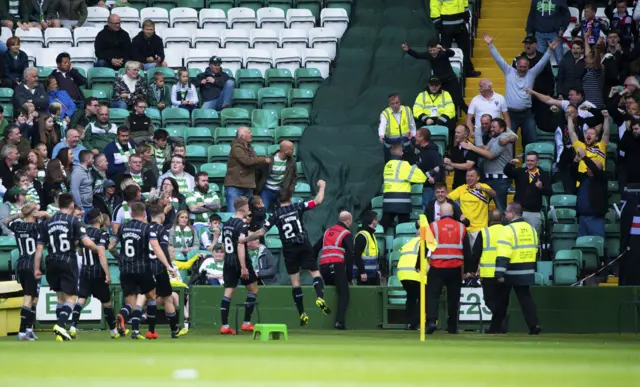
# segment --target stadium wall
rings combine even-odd
[[[614,333],[618,331],[618,311],[621,304],[630,301],[640,301],[640,287],[532,287],[532,294],[537,305],[541,323],[545,333]],[[383,326],[383,320],[389,326],[401,323],[403,318],[403,306],[397,305],[389,307],[384,296],[388,288],[380,287],[352,287],[346,323],[349,329],[363,330],[378,329]],[[265,323],[286,323],[291,330],[299,327],[296,308],[292,300],[291,287],[261,287],[258,297],[261,321]],[[212,328],[220,326],[220,315],[219,310],[224,288],[220,287],[204,286],[193,286],[191,290],[191,319],[193,327]],[[304,287],[305,308],[310,317],[309,325],[304,329],[332,329],[334,315],[324,315],[314,306],[315,293],[312,287]],[[622,332],[635,332],[640,319],[640,314],[635,305],[624,305],[621,311],[620,319]],[[516,296],[512,294],[509,310],[511,316],[510,325],[510,332],[527,332]],[[235,324],[236,305],[244,302],[246,295],[245,288],[238,288],[234,297],[230,314],[230,325]],[[326,290],[325,298],[331,308],[335,310],[337,299],[335,289],[329,286]],[[460,328],[477,328],[477,323],[465,322]],[[240,324],[244,313],[241,306],[239,312]],[[447,308],[442,297],[441,311]],[[257,323],[257,312],[252,321]]]

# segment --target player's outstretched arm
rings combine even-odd
[[[325,193],[326,182],[323,180],[318,180],[317,184],[318,190],[316,197],[314,199],[315,205],[319,205],[323,202]]]

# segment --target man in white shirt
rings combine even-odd
[[[486,114],[490,115],[491,119],[503,117],[509,128],[511,127],[510,119],[505,99],[502,95],[493,91],[492,86],[492,81],[488,79],[483,79],[479,81],[479,88],[480,94],[473,98],[469,106],[466,121],[466,125],[473,130],[472,134],[477,145],[483,146],[481,126],[481,117]]]
[[[195,186],[195,181],[193,176],[184,171],[186,161],[185,157],[178,155],[173,155],[171,159],[171,166],[169,171],[159,177],[157,184],[157,189],[162,189],[162,184],[165,178],[170,177],[174,178],[178,184],[180,194],[186,195],[194,190]]]

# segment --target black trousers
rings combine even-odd
[[[320,271],[326,285],[335,286],[338,294],[338,302],[336,314],[336,322],[338,323],[345,324],[345,317],[349,299],[349,286],[344,263],[333,263],[329,264],[324,264],[320,265]]]
[[[420,320],[420,306],[419,302],[420,296],[420,282],[411,280],[402,280],[401,283],[406,293],[405,311],[406,323],[410,325],[412,329],[419,326]]]
[[[530,285],[510,285],[507,278],[507,282],[499,291],[499,296],[502,301],[500,303],[498,313],[494,313],[495,320],[501,322],[506,318],[509,301],[509,297],[512,289],[514,290],[519,302],[527,326],[531,329],[539,325],[539,322],[537,314],[537,309],[530,292]]]
[[[442,25],[440,31],[441,45],[446,48],[450,48],[453,41],[457,43],[458,47],[462,50],[464,57],[464,71],[467,73],[474,71],[474,66],[470,60],[471,56],[470,51],[470,35],[464,22],[456,25]]]
[[[438,319],[438,314],[440,299],[442,293],[443,287],[447,287],[448,322],[447,324],[448,330],[456,330],[459,311],[459,305],[462,282],[462,267],[452,268],[441,268],[431,267],[428,272],[427,277],[427,323],[435,323]]]
[[[462,91],[460,83],[456,77],[444,80],[442,80],[442,88],[449,92],[456,107],[460,109],[466,113],[468,110],[468,106],[464,100]]]
[[[382,218],[380,222],[386,232],[389,227],[393,227],[394,221],[397,215],[398,220],[398,224],[403,223],[410,222],[410,213],[400,214],[391,212],[387,212],[383,210]]]
[[[500,316],[502,310],[505,310],[505,316],[506,318],[506,310],[508,310],[509,296],[505,289],[507,285],[503,282],[499,282],[496,278],[482,278],[482,286],[485,303],[486,305],[492,313],[491,323],[489,329],[492,332],[501,332],[504,318]]]

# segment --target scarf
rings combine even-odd
[[[180,249],[186,249],[190,248],[193,243],[194,239],[193,232],[191,228],[187,226],[184,230],[180,226],[176,226],[174,230],[175,236],[174,242],[176,247]]]
[[[536,166],[536,169],[532,171],[528,171],[529,179],[529,183],[531,183],[538,178],[539,180],[539,170]]]
[[[163,94],[164,88],[159,88],[154,82],[151,86],[151,89],[153,97],[156,102],[161,102],[163,99]]]
[[[178,84],[176,85],[177,89],[177,96],[178,101],[182,101],[186,100],[190,87],[188,83],[185,85]]]
[[[46,211],[48,214],[53,215],[60,212],[60,208],[55,206],[54,204],[49,204]]]

